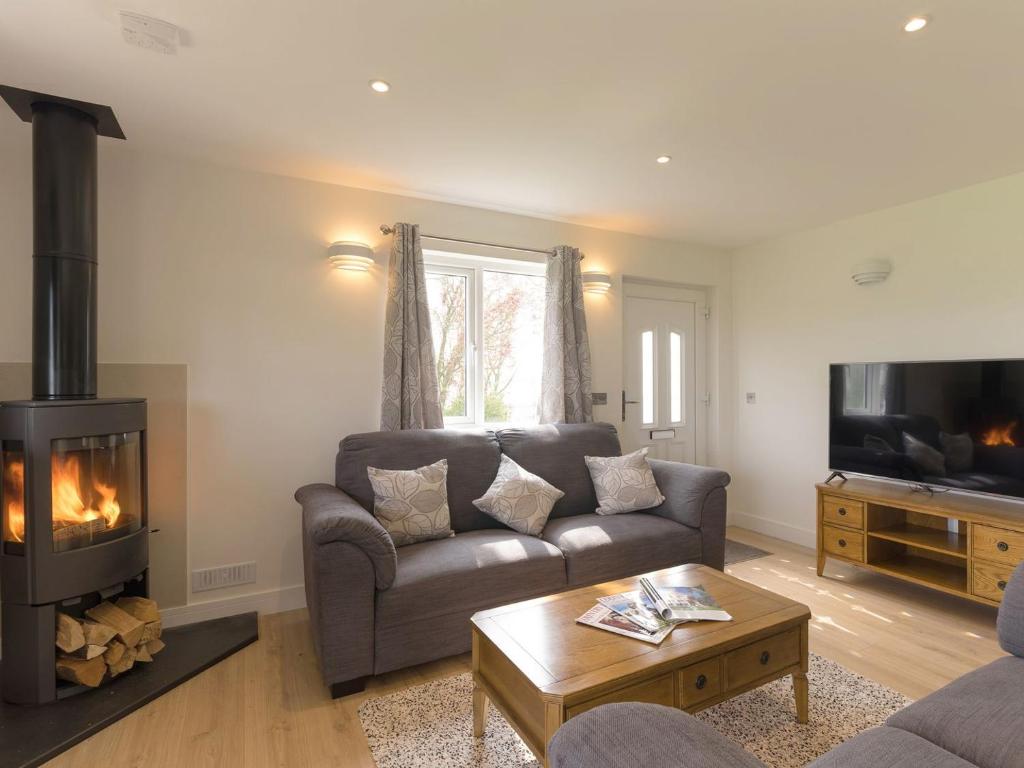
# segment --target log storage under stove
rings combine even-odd
[[[43,704],[114,677],[160,650],[159,624],[135,615],[144,608],[151,617],[157,608],[148,599],[148,531],[146,457],[147,406],[144,399],[97,399],[96,370],[98,282],[97,205],[97,137],[125,138],[111,108],[0,85],[0,95],[20,118],[33,125],[33,246],[32,399],[0,403],[0,511],[3,515],[0,551],[0,582],[3,698],[11,703]]]
[[[156,602],[145,598],[128,597],[119,599],[115,603],[103,602],[85,612],[85,617],[80,620],[59,611],[56,616],[55,645],[58,650],[55,666],[56,675],[60,680],[89,687],[96,687],[131,669],[136,662],[147,663],[166,646],[161,639],[162,624]]]

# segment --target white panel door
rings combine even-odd
[[[697,439],[698,407],[703,408],[704,390],[698,386],[698,352],[703,355],[703,344],[698,344],[697,334],[698,302],[667,298],[654,298],[626,295],[624,312],[624,387],[621,402],[623,428],[621,436],[624,450],[632,451],[647,445],[650,457],[697,464],[699,453]]]

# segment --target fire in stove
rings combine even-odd
[[[993,426],[982,434],[980,442],[987,446],[1017,446],[1018,444],[1015,438],[1019,425],[1019,420],[1015,419],[1007,424]]]
[[[12,459],[3,463],[2,490],[0,497],[4,499],[7,507],[4,511],[5,531],[4,541],[24,542],[25,525],[24,504],[24,462],[20,459]]]
[[[138,528],[140,501],[139,467],[141,460],[138,434],[120,434],[100,437],[55,440],[50,460],[51,474],[49,519],[52,529],[53,551],[61,552],[111,540]],[[26,543],[25,460],[20,452],[4,451],[3,458],[4,541],[20,545]]]

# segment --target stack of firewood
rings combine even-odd
[[[91,687],[95,687],[131,669],[136,662],[151,662],[154,655],[166,646],[161,639],[162,625],[156,601],[140,597],[122,597],[114,603],[104,602],[85,611],[85,617],[80,620],[60,612],[56,615],[56,645],[59,650],[56,660],[56,674],[59,679]]]

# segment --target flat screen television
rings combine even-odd
[[[849,363],[830,365],[829,465],[831,470],[970,492],[1024,498],[1024,360],[983,360],[977,361],[931,362]]]

